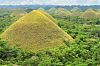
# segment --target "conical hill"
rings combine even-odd
[[[81,15],[81,11],[78,7],[74,7],[71,11],[72,12],[71,16],[76,16],[77,17]]]
[[[26,10],[19,8],[17,8],[11,13],[10,17],[11,16],[14,17],[12,16],[20,18],[21,17],[25,15],[26,14],[28,13],[24,11]]]
[[[7,40],[11,47],[12,46],[16,46],[22,49],[30,52],[34,52],[47,49],[48,48],[52,48],[62,45],[64,41],[70,42],[73,41],[73,38],[69,35],[66,33],[53,22],[53,20],[48,17],[42,12],[38,10],[33,10],[33,11],[28,14],[27,14],[21,18],[9,27],[1,36],[3,39]]]
[[[55,8],[50,8],[48,11],[48,13],[53,14],[51,15],[56,14],[54,13],[58,10]]]
[[[58,8],[58,11],[57,16],[60,17],[67,17],[71,15],[71,12],[66,9],[62,8]]]
[[[96,18],[96,13],[93,9],[89,9],[87,10],[80,16],[81,18],[90,19]]]
[[[39,8],[36,10],[47,11],[45,9],[40,7],[41,8]]]
[[[100,18],[100,13],[98,11],[96,14],[97,18]]]
[[[55,23],[57,24],[57,21],[50,15],[44,11],[40,10],[38,10],[42,13]]]

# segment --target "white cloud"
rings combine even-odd
[[[35,4],[39,4],[41,3],[35,0],[25,0],[21,2],[18,4],[25,5],[30,5]]]
[[[0,5],[4,5],[2,4],[7,5],[15,5],[13,4],[18,5],[27,5],[38,4],[42,4],[43,5],[44,4],[49,5],[53,5],[57,4],[60,5],[76,5],[81,4],[79,5],[88,4],[99,4],[100,6],[100,0],[0,0]]]

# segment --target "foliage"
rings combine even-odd
[[[74,43],[70,43],[65,41],[64,42],[63,46],[58,47],[56,48],[48,49],[44,51],[33,53],[29,53],[26,51],[24,51],[16,47],[9,47],[9,46],[8,42],[3,41],[5,40],[0,40],[0,66],[4,65],[7,66],[99,66],[100,64],[100,20],[99,18],[91,19],[82,19],[84,18],[70,16],[65,18],[60,18],[56,16],[55,17],[56,21],[57,19],[58,25],[58,26],[64,30],[66,32],[72,36],[75,40],[75,42]],[[17,18],[11,17],[7,17],[9,18],[3,17],[1,17],[0,20],[0,26],[1,34],[12,22],[12,21],[16,19]],[[27,38],[26,36],[25,40]],[[10,14],[6,15],[7,16]],[[51,38],[50,35],[49,37]],[[54,43],[57,44],[59,43]],[[38,41],[40,41],[39,39]]]
[[[32,53],[28,53],[23,51],[22,50],[15,47],[9,47],[9,46],[6,41],[2,40],[0,40],[0,65],[5,65],[5,64],[9,65],[18,64],[22,64],[23,62],[24,61],[25,61],[32,57]]]

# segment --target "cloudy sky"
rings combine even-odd
[[[42,4],[49,5],[100,5],[100,0],[0,0],[0,5],[32,5],[37,4],[44,5]]]

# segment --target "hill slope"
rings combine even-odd
[[[71,16],[80,16],[81,14],[81,9],[77,8],[79,7],[75,7],[70,11],[72,12]]]
[[[96,12],[94,10],[90,9],[86,10],[80,17],[82,18],[89,19],[96,18]]]
[[[57,24],[57,21],[50,15],[44,11],[40,10],[41,14],[42,13],[51,20],[55,23]]]
[[[16,8],[12,13],[10,16],[14,16],[19,18],[25,15],[26,14],[28,13],[24,11],[26,10],[20,8]]]
[[[42,12],[38,10],[35,10],[33,11],[28,14],[27,14],[21,18],[9,27],[1,36],[1,37],[5,39],[9,42],[10,46],[14,46],[16,45],[18,47],[28,51],[35,52],[40,50],[44,50],[48,48],[53,47],[51,48],[56,47],[62,45],[64,41],[71,41],[73,40],[71,36],[66,33],[60,28],[50,19],[46,16]]]
[[[71,12],[63,8],[58,8],[57,12],[57,16],[60,17],[65,18],[63,17],[67,17],[71,15]]]

